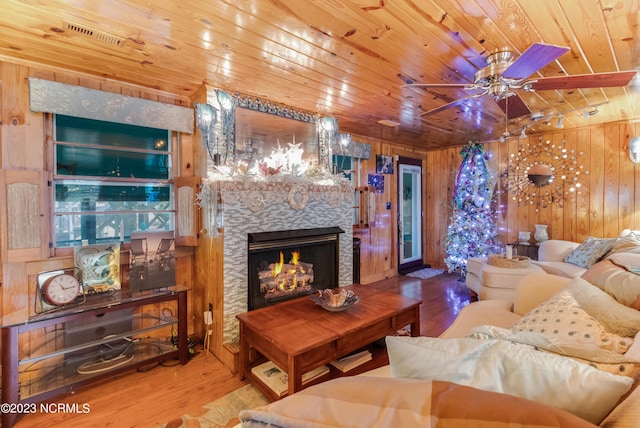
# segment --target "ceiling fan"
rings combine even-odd
[[[544,90],[570,89],[626,86],[637,72],[627,71],[566,76],[535,78],[524,80],[568,51],[568,47],[537,43],[530,46],[521,56],[514,60],[514,53],[506,47],[489,55],[486,59],[487,65],[474,74],[474,84],[448,84],[444,83],[432,84],[415,83],[403,85],[402,87],[431,88],[440,87],[460,88],[470,91],[483,91],[478,93],[462,98],[428,111],[422,112],[421,116],[431,115],[462,104],[466,101],[488,95],[494,98],[509,120],[531,114],[530,110],[514,90],[521,90],[529,92]]]

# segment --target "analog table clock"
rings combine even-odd
[[[56,274],[46,279],[42,286],[42,290],[43,296],[48,303],[58,306],[68,304],[75,300],[81,292],[81,285],[77,278],[71,274],[62,273]]]

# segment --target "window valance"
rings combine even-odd
[[[35,112],[46,112],[91,119],[114,122],[189,133],[194,133],[194,109],[159,102],[66,84],[34,78],[29,78],[30,109]]]

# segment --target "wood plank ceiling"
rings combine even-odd
[[[461,88],[402,88],[404,83],[473,83],[474,74],[485,65],[486,55],[506,46],[518,57],[532,44],[540,42],[570,47],[569,51],[530,77],[549,77],[640,69],[640,3],[636,0],[176,0],[169,1],[127,0],[3,0],[0,12],[0,60],[61,68],[98,77],[142,85],[187,98],[204,84],[339,118],[340,130],[429,149],[497,139],[508,128],[515,137],[525,124],[529,134],[552,129],[562,111],[565,128],[640,118],[640,82],[637,74],[627,87],[517,92],[532,112],[551,117],[532,122],[529,115],[509,121],[489,94],[433,115],[420,116],[424,112],[471,94]],[[88,28],[106,37],[93,38],[70,29],[68,25]],[[400,124],[394,128],[377,123],[386,119]]]

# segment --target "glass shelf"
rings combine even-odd
[[[71,346],[37,355],[32,354],[19,361],[19,365],[27,364],[53,357],[77,352],[86,349],[90,349],[99,345],[107,344],[123,340],[131,339],[131,336],[139,336],[142,334],[158,330],[159,328],[177,326],[178,320],[174,318],[166,320],[160,319],[156,317],[152,317],[147,314],[134,314],[130,319],[134,328],[129,331],[117,334],[111,334],[107,337],[98,340],[94,340],[74,346]],[[52,340],[57,342],[61,341],[61,337],[64,333],[64,329],[55,330],[56,335]],[[155,321],[155,324],[144,327],[141,326],[145,320]],[[135,325],[140,325],[136,329]]]
[[[2,402],[7,403],[37,403],[67,393],[71,393],[80,387],[134,368],[175,358],[183,365],[188,361],[187,325],[187,290],[164,290],[122,291],[108,295],[90,295],[84,302],[34,316],[25,320],[2,326]],[[2,427],[11,427],[18,415],[14,413],[2,413]]]
[[[74,385],[102,377],[107,373],[113,374],[115,370],[122,371],[139,365],[144,362],[150,363],[171,358],[177,354],[177,348],[170,342],[153,339],[140,339],[132,342],[128,345],[121,348],[109,348],[105,350],[104,345],[97,345],[92,349],[84,348],[85,352],[68,353],[58,358],[40,358],[33,360],[29,365],[25,360],[19,376],[19,395],[22,400],[28,400],[32,397],[69,387],[72,391]]]

